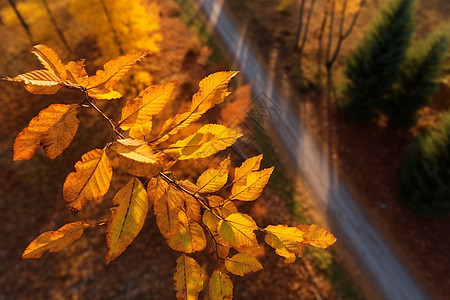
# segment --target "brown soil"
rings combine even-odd
[[[92,223],[107,217],[114,191],[110,191],[102,202],[88,205],[78,214],[73,214],[66,209],[61,191],[64,180],[82,154],[96,147],[100,147],[110,139],[107,124],[93,112],[85,111],[80,112],[81,125],[73,143],[60,157],[50,161],[39,149],[34,158],[29,161],[12,163],[12,147],[15,137],[40,110],[55,102],[78,103],[78,95],[71,91],[60,91],[56,96],[39,96],[27,94],[20,84],[0,82],[1,94],[0,119],[2,123],[0,130],[0,182],[0,242],[0,299],[175,299],[172,278],[178,254],[170,249],[159,233],[153,216],[149,216],[140,234],[126,252],[108,266],[104,264],[106,249],[103,227],[87,230],[81,239],[60,253],[46,254],[39,260],[20,260],[20,255],[30,241],[44,231],[54,230],[69,222],[82,219]],[[164,37],[159,54],[144,60],[144,66],[151,71],[154,81],[161,82],[178,79],[180,83],[177,99],[187,99],[196,91],[199,80],[222,67],[202,64],[202,46],[195,35],[187,29],[180,20],[177,6],[170,1],[161,1],[162,12],[161,31]],[[260,260],[266,270],[241,278],[233,277],[235,299],[317,299],[318,292],[325,299],[337,299],[329,282],[319,275],[313,275],[309,261],[305,260],[307,268],[301,262],[285,266],[282,258],[276,256],[272,250],[262,247]],[[242,207],[250,212],[261,226],[269,224],[288,223],[292,221],[286,203],[276,191],[268,189],[254,207]],[[10,76],[37,67],[35,59],[24,46],[23,51],[11,51],[7,61],[3,58],[1,72]],[[214,264],[203,255],[195,255],[199,262],[211,273]],[[116,172],[111,186],[115,187],[127,181],[127,175]],[[106,110],[112,117],[117,117],[121,101]],[[11,39],[15,35],[5,29],[3,33]],[[177,102],[171,107],[175,110],[184,103]],[[23,41],[16,44],[23,46]]]
[[[450,224],[450,216],[435,218],[424,218],[402,206],[396,194],[395,187],[396,170],[408,145],[418,133],[439,121],[439,112],[449,108],[450,94],[445,88],[438,94],[432,104],[421,111],[417,126],[409,131],[396,131],[386,127],[383,121],[357,124],[350,121],[336,111],[333,101],[329,104],[324,93],[315,92],[311,87],[315,85],[316,59],[318,48],[317,38],[323,9],[325,1],[317,0],[315,12],[312,18],[309,38],[304,50],[303,63],[303,79],[299,80],[298,55],[292,52],[296,25],[297,8],[292,6],[281,12],[276,11],[282,1],[273,1],[264,5],[254,0],[243,1],[227,0],[225,6],[243,30],[272,72],[285,81],[279,83],[287,95],[291,95],[291,104],[315,134],[338,168],[355,197],[369,214],[379,229],[384,233],[399,256],[426,287],[434,299],[447,299],[450,292],[450,256],[446,254],[450,251],[450,240],[447,235]],[[419,21],[418,36],[423,36],[444,22],[450,14],[450,2],[443,0],[420,1],[417,14]],[[383,1],[368,1],[367,6],[362,13],[352,34],[344,43],[334,71],[335,82],[339,82],[343,62],[362,37],[365,29]]]

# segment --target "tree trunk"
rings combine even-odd
[[[9,4],[10,4],[19,20],[27,35],[32,46],[35,44],[34,41],[33,37],[31,33],[29,25],[27,24],[22,16],[18,10],[14,0],[8,0]]]
[[[53,14],[48,4],[47,0],[42,0],[43,4],[48,15],[52,24],[54,27],[58,35],[65,47],[68,51],[70,53],[72,53],[72,50],[67,41],[62,31],[57,24]]]
[[[111,16],[107,7],[104,0],[100,0],[102,6],[106,16],[111,29],[112,35],[113,33],[114,40],[119,50],[120,55],[124,55],[125,53],[122,45],[119,39],[119,38],[118,34],[113,25],[113,22]]]

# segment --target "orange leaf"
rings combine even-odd
[[[35,151],[37,147],[42,146],[48,157],[52,159],[60,155],[70,144],[78,128],[79,122],[76,116],[78,108],[78,105],[51,104],[48,108],[42,110],[37,117],[33,118],[25,129],[22,130],[16,138],[14,145],[14,160],[27,160],[34,156]]]
[[[87,87],[89,95],[90,96],[97,99],[112,99],[120,97],[120,93],[113,90],[116,85],[130,70],[137,62],[149,53],[149,50],[144,50],[123,55],[104,64],[104,70],[98,70],[95,75],[89,78]]]
[[[44,45],[35,45],[31,50],[32,53],[36,55],[44,67],[52,73],[58,78],[60,82],[65,81],[67,77],[66,74],[66,69],[65,67],[54,50]]]
[[[174,161],[162,153],[153,151],[151,147],[144,141],[132,139],[121,139],[114,142],[111,148],[119,155],[120,163],[120,167],[132,175],[137,176],[150,178],[156,175],[161,171],[168,168],[173,165]]]
[[[79,221],[67,224],[55,231],[50,231],[43,233],[30,243],[25,250],[22,255],[22,259],[36,258],[40,258],[47,250],[50,252],[60,252],[75,241],[81,237],[85,229],[89,227],[89,225],[82,221]]]
[[[67,80],[73,84],[75,84],[83,86],[87,85],[88,77],[88,76],[84,67],[85,65],[85,61],[86,60],[82,59],[75,62],[71,61],[65,65],[67,76]]]
[[[137,178],[133,178],[121,189],[117,193],[113,199],[113,204],[115,205],[111,210],[111,217],[106,230],[106,238],[108,250],[106,258],[106,264],[109,264],[113,260],[123,253],[136,237],[142,229],[148,210],[148,199],[147,194],[143,185]]]
[[[106,194],[109,188],[112,176],[112,169],[108,158],[103,150],[95,149],[83,155],[80,162],[79,160],[75,165],[76,171],[69,174],[64,182],[63,191],[63,195],[68,207],[72,210],[77,211],[81,210],[88,201],[97,200]]]

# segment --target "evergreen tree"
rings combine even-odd
[[[442,115],[442,124],[432,129],[426,133],[420,136],[411,144],[406,153],[402,163],[398,171],[398,176],[397,187],[399,195],[404,203],[422,215],[441,215],[450,212],[450,112]]]
[[[435,33],[431,35],[425,40],[421,42],[416,46],[411,48],[408,53],[407,59],[401,68],[397,89],[392,96],[385,101],[385,107],[383,107],[383,112],[388,115],[390,124],[399,127],[410,127],[415,124],[417,111],[428,104],[430,97],[438,91],[440,83],[445,73],[446,68],[444,62],[447,56],[448,42],[446,35],[442,33],[440,34]]]
[[[391,0],[382,9],[380,15],[371,26],[363,40],[347,60],[344,72],[348,80],[345,84],[342,92],[343,108],[354,119],[359,121],[371,119],[383,105],[385,95],[389,95],[392,91],[392,87],[398,77],[400,67],[405,58],[407,50],[410,44],[411,36],[414,30],[414,14],[415,0]]]

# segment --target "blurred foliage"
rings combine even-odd
[[[415,46],[409,49],[406,61],[402,66],[396,88],[394,94],[385,101],[385,107],[382,107],[382,111],[388,116],[390,125],[401,127],[412,127],[416,123],[417,111],[421,108],[429,104],[430,97],[438,91],[446,70],[444,62],[447,57],[448,45],[447,35],[444,32],[430,34],[426,40],[420,42]]]
[[[348,79],[343,90],[341,101],[344,109],[349,115],[353,119],[358,121],[369,120],[377,115],[377,111],[385,96],[391,94],[393,85],[397,79],[399,74],[401,65],[405,59],[407,50],[410,44],[411,37],[414,31],[414,18],[415,0],[390,0],[381,10],[380,15],[372,24],[365,37],[348,59],[345,68],[345,75]]]
[[[406,153],[398,172],[397,188],[400,196],[403,202],[418,213],[427,216],[443,215],[450,212],[450,113],[445,113],[442,117],[442,124],[432,129],[420,136],[411,144]]]

